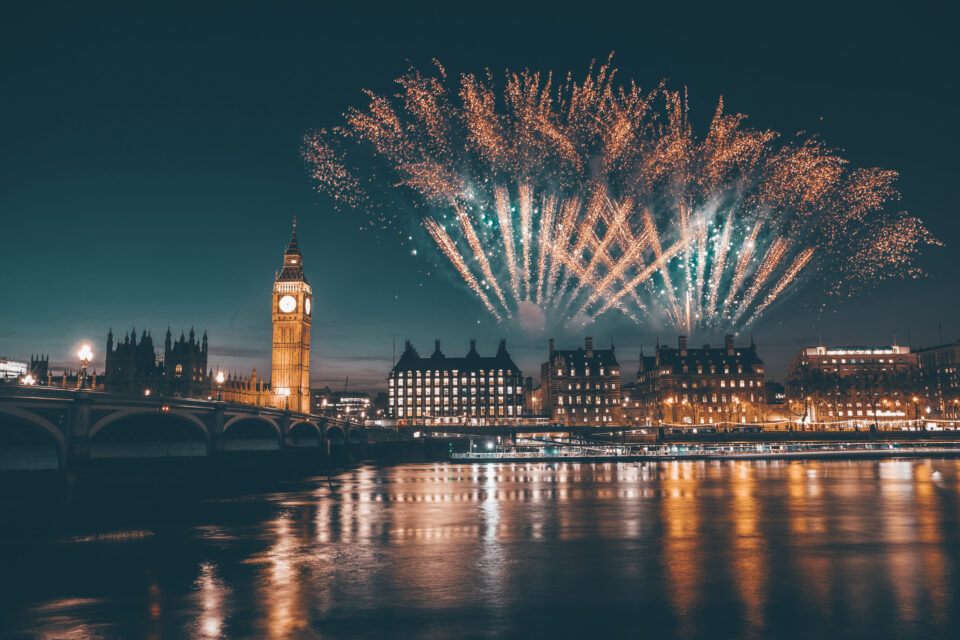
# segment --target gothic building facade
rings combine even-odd
[[[310,359],[310,335],[313,299],[311,288],[304,274],[294,221],[293,233],[284,253],[283,267],[274,280],[272,299],[273,338],[272,351],[272,381],[267,381],[259,377],[255,366],[250,377],[214,370],[208,366],[209,347],[206,332],[199,339],[193,329],[175,339],[168,327],[161,352],[157,350],[150,332],[144,331],[138,336],[135,329],[115,341],[112,328],[108,335],[105,355],[106,365],[104,387],[106,391],[142,395],[149,393],[258,405],[309,413],[311,400],[309,385]],[[46,359],[31,359],[31,366],[46,370]]]
[[[206,332],[199,341],[191,328],[188,339],[182,332],[178,340],[174,340],[169,327],[166,333],[162,355],[158,354],[150,332],[144,330],[138,339],[136,329],[114,342],[112,328],[108,333],[105,358],[104,387],[106,391],[119,393],[142,394],[147,392],[179,397],[207,398],[210,385],[207,370],[208,341]]]
[[[309,413],[311,400],[309,380],[310,364],[310,338],[312,311],[312,290],[303,270],[302,257],[296,235],[296,224],[295,219],[292,235],[284,254],[283,267],[275,280],[273,288],[273,312],[272,377],[273,405],[277,408]]]

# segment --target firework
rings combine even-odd
[[[518,308],[534,306],[553,324],[584,325],[613,310],[634,319],[661,320],[687,331],[746,327],[805,280],[817,278],[824,297],[843,296],[888,277],[922,275],[914,260],[922,246],[937,242],[918,219],[886,209],[897,197],[894,171],[857,169],[817,139],[749,128],[742,114],[725,114],[721,100],[706,131],[699,137],[689,123],[686,91],[660,85],[646,92],[632,82],[618,84],[610,62],[589,69],[582,81],[527,71],[506,74],[501,89],[491,73],[450,79],[438,63],[432,75],[413,69],[397,81],[400,91],[387,97],[370,92],[367,108],[349,110],[342,125],[307,136],[303,152],[319,189],[332,197],[338,207],[363,210],[378,227],[408,230],[411,221],[421,226],[455,272],[499,322],[518,317]]]

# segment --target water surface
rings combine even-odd
[[[246,493],[185,503],[95,504],[26,540],[9,538],[2,545],[0,636],[66,638],[305,638],[640,637],[960,638],[960,460],[889,461],[693,462],[601,464],[415,464],[391,467],[368,466],[259,493]]]

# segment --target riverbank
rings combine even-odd
[[[917,443],[906,444],[853,442],[829,445],[802,443],[771,445],[752,445],[743,444],[723,446],[688,445],[667,445],[656,447],[617,446],[595,447],[579,446],[560,447],[547,445],[536,450],[513,448],[498,451],[451,453],[451,462],[475,463],[492,462],[651,462],[682,460],[712,460],[847,459],[944,458],[960,458],[960,440],[927,444]]]

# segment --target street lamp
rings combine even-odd
[[[81,365],[80,375],[78,377],[78,389],[82,387],[85,382],[87,371],[87,367],[89,363],[93,358],[93,354],[89,345],[84,343],[76,355],[80,361]]]
[[[21,382],[23,385],[32,386],[37,384],[36,379],[32,375],[28,373],[22,378]]]
[[[285,397],[286,411],[289,411],[289,399],[291,392],[289,388],[280,388],[280,394]]]
[[[218,401],[222,401],[222,386],[225,378],[222,370],[218,370],[216,377],[216,381],[218,386]]]

